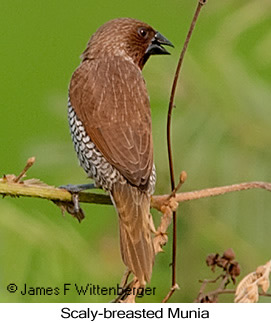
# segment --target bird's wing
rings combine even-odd
[[[137,66],[130,62],[121,58],[115,57],[114,59],[108,60],[87,60],[82,63],[73,75],[70,86],[70,101],[76,113],[77,117],[81,120],[88,135],[110,164],[116,167],[123,176],[132,184],[143,188],[147,185],[149,177],[151,173],[153,164],[153,149],[151,129],[151,120],[149,98],[146,90],[145,83],[140,70]]]

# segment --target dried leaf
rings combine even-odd
[[[254,303],[258,301],[259,296],[258,292],[258,288],[256,284],[252,284],[252,285],[247,286],[247,294],[245,294],[241,302],[246,303],[244,302]]]
[[[235,302],[242,303],[248,303],[257,302],[259,298],[259,292],[258,288],[261,287],[264,292],[266,293],[270,285],[269,275],[271,270],[271,261],[269,261],[263,266],[259,266],[256,270],[256,271],[251,273],[244,277],[237,287],[235,295]]]
[[[206,259],[206,262],[207,266],[210,266],[212,271],[214,272],[216,264],[217,264],[217,261],[219,257],[219,256],[218,252],[217,254],[211,253],[213,254],[209,254]]]
[[[228,260],[227,260],[223,258],[219,257],[217,261],[217,265],[222,268],[226,270],[227,266],[228,266]]]
[[[5,183],[7,183],[14,182],[14,181],[16,177],[16,175],[12,174],[6,174],[5,176],[4,174],[2,178],[0,178],[0,182]]]
[[[222,257],[228,260],[232,260],[235,259],[235,254],[232,248],[227,249],[225,252],[224,252]]]
[[[39,179],[31,178],[33,179],[30,179],[23,181],[23,184],[26,185],[33,185],[45,187],[51,188],[55,186],[51,186],[43,182]]]
[[[18,182],[18,184],[30,185],[34,185],[51,188],[55,186],[51,186],[43,182],[39,179],[31,178],[33,179],[26,179],[28,180]],[[14,183],[17,177],[16,175],[12,174],[7,174],[0,178],[0,182],[5,183]],[[23,175],[22,178],[26,176],[24,175]]]
[[[263,277],[259,280],[258,285],[258,286],[262,288],[263,292],[266,293],[270,286],[270,280],[268,279],[265,278],[267,277]]]
[[[264,274],[265,270],[265,266],[259,266],[258,268],[257,266],[256,273],[259,278],[260,277]]]
[[[236,261],[231,261],[229,267],[229,273],[231,276],[231,278],[234,284],[235,284],[235,278],[240,275],[241,270],[240,267],[239,263]]]
[[[271,269],[271,261],[268,261],[265,266],[261,266],[256,269],[256,271],[257,275],[261,275],[261,276],[258,280],[258,286],[262,288],[263,292],[266,293],[270,286],[269,273],[270,275]]]

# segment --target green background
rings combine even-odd
[[[151,99],[157,178],[157,194],[168,193],[170,189],[166,144],[166,120],[169,95],[177,60],[196,6],[196,1],[179,0],[131,1],[63,1],[12,0],[1,1],[0,22],[1,45],[0,124],[0,174],[19,173],[29,157],[36,156],[36,162],[28,174],[28,178],[38,178],[51,185],[87,182],[85,174],[78,164],[69,133],[66,108],[68,83],[90,36],[103,23],[113,18],[128,16],[148,22],[174,43],[171,56],[151,58],[143,72]],[[270,167],[271,155],[271,55],[271,0],[240,0],[214,1],[210,0],[201,13],[186,56],[176,96],[172,130],[176,176],[184,169],[189,175],[182,190],[186,191],[249,181],[271,181]],[[62,217],[60,211],[54,204],[44,200],[21,198],[0,199],[0,302],[109,302],[113,296],[79,296],[73,291],[65,295],[38,296],[10,294],[5,290],[8,283],[16,283],[20,290],[25,282],[29,286],[63,287],[63,283],[92,284],[108,287],[117,285],[124,270],[119,251],[117,215],[111,206],[83,205],[87,218],[80,224],[69,215]],[[200,285],[197,280],[216,277],[205,264],[207,253],[220,252],[232,247],[241,266],[241,277],[270,260],[271,232],[271,193],[260,189],[183,203],[178,212],[178,255],[177,280],[181,289],[171,298],[171,302],[191,302],[196,298]],[[147,296],[139,301],[160,302],[170,288],[171,234],[169,230],[169,241],[164,253],[157,256],[150,287],[156,287],[155,296]],[[226,302],[234,300],[232,294],[219,298]],[[153,212],[157,223],[161,214]]]

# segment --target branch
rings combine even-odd
[[[17,177],[14,175],[6,175],[2,178],[0,178],[0,195],[4,196],[21,197],[27,197],[47,199],[47,200],[63,202],[72,202],[72,194],[64,189],[62,189],[42,183],[40,180],[32,179],[16,183],[11,179]],[[260,188],[271,192],[271,183],[254,181],[256,182],[250,182],[218,187],[210,188],[188,192],[177,193],[176,195],[169,198],[169,194],[161,195],[154,195],[151,199],[151,207],[157,209],[158,211],[162,211],[164,206],[173,209],[177,208],[179,203],[210,197],[221,195],[232,192]],[[106,205],[112,205],[111,199],[108,195],[104,194],[84,192],[79,192],[79,203],[90,203]]]
[[[174,197],[171,198],[171,202],[179,203],[187,201],[195,200],[210,197],[217,196],[233,192],[246,190],[259,188],[264,189],[271,192],[271,183],[267,182],[254,181],[252,182],[248,182],[218,187],[210,188],[188,192],[179,193]],[[166,204],[168,197],[167,195],[157,195],[152,197],[151,207],[156,209],[160,211],[162,207]]]
[[[7,196],[20,197],[29,197],[47,199],[47,200],[63,202],[72,202],[72,194],[64,189],[59,188],[45,184],[35,179],[27,180],[23,182],[16,183],[9,180],[8,177],[13,175],[7,175],[0,179],[0,193],[3,197]],[[79,202],[84,203],[90,203],[111,205],[112,203],[109,196],[104,194],[93,193],[79,192]]]
[[[7,196],[18,197],[29,197],[47,199],[47,200],[63,202],[72,202],[72,194],[65,190],[52,186],[47,185],[36,179],[31,179],[14,183],[14,179],[18,177],[14,175],[4,175],[4,177],[0,179],[0,193],[3,197]],[[179,203],[189,201],[210,197],[216,196],[238,191],[260,188],[271,192],[271,183],[254,181],[256,182],[252,182],[242,183],[225,186],[210,188],[188,192],[177,193],[176,195],[169,198],[169,194],[161,195],[154,195],[151,199],[151,207],[157,209],[158,211],[162,211],[164,207],[168,207],[172,210],[177,208]],[[111,199],[108,195],[104,194],[84,192],[79,192],[79,203],[90,203],[108,205],[112,205]]]

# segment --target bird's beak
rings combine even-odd
[[[145,54],[151,55],[164,54],[171,54],[161,45],[167,45],[173,47],[175,46],[165,37],[160,33],[157,31],[151,42],[146,51]]]

